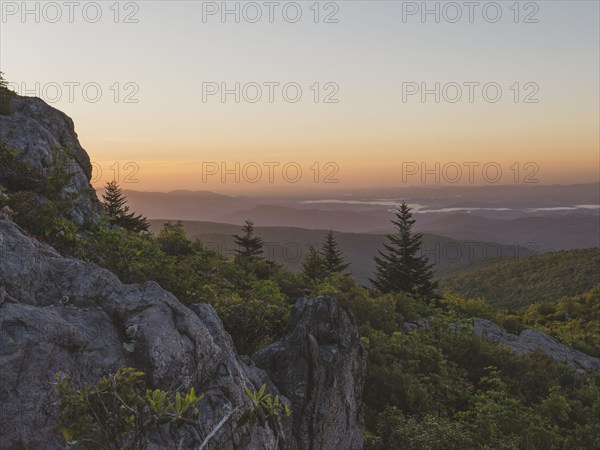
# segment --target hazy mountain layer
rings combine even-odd
[[[169,193],[125,191],[132,209],[152,219],[168,219],[206,221],[239,225],[246,219],[253,220],[258,227],[289,227],[357,233],[381,234],[392,231],[390,222],[394,210],[401,200],[406,200],[413,209],[416,221],[416,230],[450,237],[461,240],[467,239],[530,247],[543,252],[600,246],[600,202],[598,198],[600,187],[597,183],[566,186],[528,186],[448,187],[444,189],[430,187],[370,190],[361,190],[354,192],[328,191],[282,195],[274,191],[267,196],[263,192],[249,193],[244,196],[230,196],[204,191],[174,191]]]

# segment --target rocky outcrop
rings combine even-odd
[[[254,359],[264,370],[237,356],[232,342],[212,307],[205,305],[184,306],[175,297],[151,281],[142,285],[124,285],[111,273],[95,265],[61,256],[50,247],[28,237],[15,224],[0,219],[0,423],[0,449],[57,449],[65,447],[60,437],[52,431],[56,414],[56,396],[52,384],[56,371],[78,382],[96,383],[102,375],[122,367],[135,367],[147,373],[148,384],[165,389],[186,390],[193,386],[206,395],[200,407],[201,422],[207,430],[212,429],[232,407],[241,406],[211,442],[210,449],[274,449],[276,436],[267,428],[236,427],[236,422],[248,401],[242,389],[246,386],[257,389],[265,382],[273,393],[279,388],[292,404],[293,420],[280,438],[281,448],[300,449],[347,450],[361,447],[358,413],[364,370],[363,353],[352,317],[331,298],[300,300],[296,306],[285,338],[261,351]],[[188,436],[183,448],[198,448]]]
[[[353,317],[330,296],[297,301],[291,313],[290,326],[284,338],[258,351],[252,358],[256,364],[267,372],[280,392],[290,400],[294,409],[291,450],[324,450],[331,449],[358,450],[364,448],[359,426],[359,419],[362,388],[366,370],[366,358]]]
[[[15,96],[11,100],[11,110],[9,115],[0,115],[0,143],[4,144],[0,151],[7,151],[7,147],[16,150],[19,163],[18,169],[5,165],[0,168],[0,183],[12,191],[32,191],[38,193],[42,202],[48,189],[46,181],[57,165],[57,158],[62,160],[73,175],[71,182],[64,190],[63,195],[75,194],[77,197],[69,218],[79,225],[89,222],[98,223],[102,211],[101,206],[90,183],[92,172],[92,166],[88,155],[79,143],[72,119],[60,111],[50,106],[39,98]]]
[[[543,332],[530,329],[523,330],[520,334],[516,335],[508,332],[489,320],[478,318],[473,320],[473,325],[475,334],[487,340],[508,346],[515,354],[524,354],[539,350],[543,351],[547,356],[557,361],[565,363],[577,371],[591,370],[600,371],[600,358],[593,357],[559,342],[554,338]]]
[[[470,324],[475,335],[492,342],[506,346],[513,352],[520,355],[540,350],[550,358],[559,362],[563,362],[577,372],[589,370],[600,371],[600,358],[590,356],[567,345],[561,343],[550,335],[537,330],[527,329],[518,334],[511,333],[489,320],[475,317]],[[403,327],[404,331],[422,328],[431,328],[430,319],[423,318],[413,323],[405,323]],[[457,329],[463,325],[455,324]]]

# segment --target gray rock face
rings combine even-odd
[[[565,363],[577,372],[588,370],[600,371],[600,358],[590,356],[567,345],[561,343],[550,335],[540,331],[529,329],[523,330],[519,335],[513,334],[487,319],[474,318],[471,324],[475,335],[492,342],[506,346],[513,352],[520,355],[539,350],[543,351],[549,358]],[[426,319],[421,319],[414,323],[405,323],[402,328],[405,332],[419,328],[431,328],[430,320]],[[455,323],[456,328],[460,326]]]
[[[6,220],[0,220],[0,421],[0,449],[64,449],[62,439],[54,433],[57,400],[52,382],[57,371],[77,381],[96,382],[102,375],[122,367],[135,367],[146,372],[149,384],[164,389],[186,390],[193,386],[206,395],[201,405],[201,423],[210,431],[224,416],[230,407],[242,406],[210,444],[210,449],[275,449],[275,435],[267,428],[237,428],[236,423],[248,401],[243,391],[244,386],[257,390],[264,382],[275,394],[279,385],[290,398],[294,411],[293,433],[291,421],[280,440],[281,448],[302,449],[359,449],[361,441],[358,423],[358,409],[364,371],[364,361],[354,322],[332,299],[302,300],[297,304],[286,339],[261,352],[260,361],[271,361],[269,368],[275,378],[271,382],[266,372],[241,361],[213,308],[207,305],[184,306],[175,297],[151,281],[142,285],[124,285],[111,273],[94,265],[60,256],[52,248],[25,236],[17,226]],[[278,348],[285,348],[299,358],[296,365],[279,353]],[[189,438],[183,448],[198,448]],[[276,369],[279,360],[285,373]]]
[[[529,329],[522,331],[519,335],[511,334],[492,322],[486,319],[476,318],[473,322],[474,330],[475,334],[490,341],[500,343],[509,347],[514,353],[519,354],[529,353],[536,350],[541,350],[549,357],[557,361],[564,362],[577,371],[588,370],[600,371],[600,358],[593,357],[559,342],[554,338],[543,332]]]
[[[54,165],[52,154],[52,149],[60,149],[69,166],[69,171],[74,173],[71,185],[65,189],[65,194],[78,193],[75,207],[69,217],[81,226],[86,220],[95,223],[99,222],[102,208],[90,184],[92,166],[87,154],[79,143],[72,119],[60,111],[50,106],[39,98],[15,96],[12,100],[11,115],[0,115],[0,141],[19,152],[19,157],[28,167],[47,176],[52,172]],[[37,180],[20,173],[12,173],[8,167],[1,168],[0,178],[5,186],[14,191],[29,190],[43,194],[46,187]]]
[[[276,386],[292,403],[295,412],[292,432],[294,445],[289,449],[308,450],[355,450],[364,447],[359,428],[360,401],[366,369],[366,358],[353,317],[331,297],[320,297],[312,299],[302,299],[297,302],[292,311],[289,328],[284,338],[258,351],[251,359],[268,373]]]

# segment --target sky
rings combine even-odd
[[[559,184],[598,182],[600,170],[599,5],[598,1],[482,2],[404,2],[400,1],[260,2],[141,1],[133,2],[14,2],[1,0],[0,69],[18,93],[39,96],[73,118],[79,138],[94,164],[94,185],[98,187],[115,178],[127,189],[162,191],[180,189],[246,192],[258,188],[343,188],[416,185]]]

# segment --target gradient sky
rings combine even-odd
[[[269,24],[267,6],[258,1],[265,16],[258,23],[236,22],[231,15],[224,24],[216,14],[202,21],[202,10],[211,2],[135,1],[137,23],[123,23],[124,16],[135,8],[121,3],[119,23],[114,23],[113,2],[100,2],[103,16],[96,24],[85,21],[78,8],[69,24],[67,7],[62,7],[63,18],[54,24],[43,19],[55,16],[51,9],[36,24],[34,16],[6,15],[18,2],[2,1],[0,67],[8,80],[31,90],[54,82],[62,86],[62,98],[51,104],[73,117],[80,140],[98,169],[95,183],[98,187],[112,177],[115,162],[121,167],[120,180],[131,171],[128,161],[137,164],[136,183],[124,185],[127,189],[164,190],[182,189],[232,191],[269,186],[266,166],[259,183],[235,182],[232,175],[223,184],[219,175],[203,176],[203,163],[255,163],[278,162],[273,186],[293,185],[285,180],[280,169],[285,163],[296,163],[303,170],[298,186],[321,188],[324,176],[338,168],[329,187],[394,186],[422,184],[418,174],[402,178],[403,162],[434,164],[494,163],[503,170],[502,185],[521,181],[536,168],[532,178],[542,184],[598,182],[600,161],[599,32],[599,1],[537,1],[536,23],[522,23],[534,6],[521,2],[519,23],[514,23],[514,2],[500,2],[503,17],[496,23],[485,21],[480,6],[469,24],[467,6],[458,1],[464,17],[455,24],[429,16],[424,24],[418,15],[402,18],[407,2],[350,1],[336,2],[338,23],[314,23],[311,2],[301,2],[303,17],[296,23],[288,23],[281,15],[282,1]],[[216,95],[202,102],[202,82],[233,83],[296,82],[304,89],[299,103],[285,103],[278,88],[273,104],[264,99],[257,103],[227,101],[222,104]],[[467,100],[467,88],[463,86],[463,101],[435,103],[431,94],[423,104],[418,94],[402,102],[402,84],[407,82],[426,83],[499,83],[503,96],[497,103],[487,103],[477,87],[473,104]],[[104,93],[97,103],[87,102],[77,86],[71,103],[64,82],[98,83]],[[310,85],[336,82],[338,103],[314,103]],[[539,86],[538,103],[523,103],[525,82]],[[138,103],[123,103],[126,82],[136,83]],[[115,103],[110,86],[121,84],[121,98]],[[515,103],[511,86],[520,82],[520,101]],[[474,184],[489,183],[476,168]],[[470,184],[466,168],[457,184]],[[316,161],[320,168],[318,183],[314,181]],[[322,20],[327,2],[320,2]],[[428,185],[436,183],[432,174],[426,180]],[[521,168],[517,177],[514,162]]]

